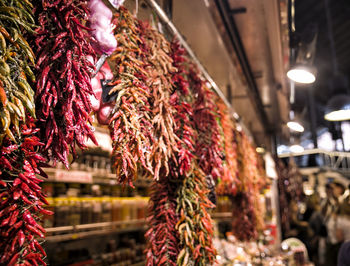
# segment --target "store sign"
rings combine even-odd
[[[92,183],[93,180],[92,175],[91,173],[83,171],[71,171],[57,170],[55,173],[55,181],[63,182],[78,183]]]

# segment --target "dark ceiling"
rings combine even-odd
[[[310,130],[310,122],[309,109],[310,103],[308,97],[308,90],[312,90],[312,95],[314,96],[317,122],[317,128],[319,132],[326,127],[332,126],[323,119],[324,112],[324,108],[327,102],[337,91],[329,85],[334,75],[334,61],[339,73],[350,79],[350,0],[295,0],[295,23],[296,33],[301,39],[307,37],[305,31],[313,25],[317,30],[317,35],[316,52],[314,60],[314,65],[317,69],[317,74],[316,81],[312,86],[296,86],[296,99],[293,107],[302,117]],[[333,52],[331,43],[334,39],[334,48],[335,58],[332,56]],[[326,8],[327,4],[329,13],[330,20],[327,20],[327,15]],[[329,31],[329,24],[333,32]]]

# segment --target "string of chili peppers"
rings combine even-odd
[[[154,136],[151,153],[152,164],[154,171],[154,179],[159,181],[159,173],[163,167],[165,170],[165,175],[169,175],[169,162],[172,158],[176,163],[175,152],[178,151],[177,146],[177,142],[179,139],[175,132],[174,114],[176,113],[175,107],[170,104],[170,99],[174,89],[172,83],[172,75],[178,70],[172,65],[173,61],[169,55],[170,53],[170,43],[157,30],[150,27],[148,23],[140,23],[141,34],[143,36],[148,49],[146,61],[147,63],[145,68],[148,74],[147,84],[151,91],[152,99],[152,111],[153,115],[152,119],[152,123],[154,130]]]
[[[33,53],[25,38],[29,35],[34,33],[34,20],[31,12],[33,8],[30,2],[25,0],[11,1],[3,0],[0,4],[0,41],[1,45],[0,56],[1,67],[0,84],[1,105],[0,103],[1,125],[0,130],[1,134],[0,149],[0,234],[2,240],[0,244],[0,265],[46,265],[43,259],[46,255],[40,244],[38,239],[44,237],[45,231],[40,224],[41,215],[48,215],[52,213],[42,208],[47,203],[38,183],[43,182],[34,175],[46,176],[41,167],[46,166],[44,158],[37,153],[38,147],[43,145],[35,135],[38,131],[35,125],[34,94],[30,84],[36,80],[31,69],[35,64]]]
[[[213,222],[207,210],[215,207],[215,205],[209,200],[207,196],[209,192],[206,182],[206,177],[195,162],[192,165],[193,169],[187,175],[183,180],[182,185],[178,188],[177,211],[180,215],[179,221],[177,222],[176,227],[180,235],[180,245],[182,248],[178,256],[177,263],[179,265],[211,265],[215,262],[216,252],[212,242],[213,228]]]
[[[0,103],[0,146],[5,136],[9,137],[12,141],[16,142],[14,131],[11,130],[13,125],[15,132],[19,135],[20,130],[19,121],[25,121],[25,110],[29,111],[31,116],[35,117],[34,97],[34,92],[29,83],[30,82],[34,82],[35,78],[31,68],[34,64],[34,56],[30,47],[22,34],[25,33],[34,34],[34,20],[31,11],[33,7],[29,2],[23,1],[13,1],[5,0],[0,2]],[[27,80],[29,77],[29,82]]]
[[[148,242],[146,253],[147,258],[146,263],[147,266],[164,265],[176,265],[176,263],[180,248],[179,243],[179,234],[175,227],[178,220],[178,213],[176,212],[177,200],[177,192],[178,182],[167,177],[163,177],[158,181],[154,181],[151,187],[151,192],[148,210],[150,214],[147,219],[150,227],[145,236]]]
[[[232,226],[233,233],[240,241],[247,241],[255,239],[258,237],[258,231],[263,226],[261,220],[259,220],[259,209],[258,204],[259,190],[256,185],[256,160],[251,156],[252,152],[252,146],[246,135],[242,131],[235,130],[235,133],[237,145],[237,159],[239,172],[238,176],[240,182],[238,188],[238,193],[231,198],[233,207]]]
[[[20,128],[20,136],[16,136],[16,143],[6,137],[0,150],[0,163],[1,167],[0,182],[0,188],[2,192],[0,196],[2,200],[0,204],[0,233],[2,240],[0,244],[0,265],[46,265],[43,260],[46,255],[39,241],[44,237],[45,231],[40,222],[42,215],[51,215],[52,212],[45,210],[43,206],[48,204],[39,184],[43,180],[36,178],[36,174],[47,177],[41,168],[43,166],[47,166],[44,158],[37,153],[37,148],[43,145],[35,135],[38,131],[35,125],[35,120],[27,115],[25,123],[21,123]]]
[[[179,234],[175,227],[179,216],[176,211],[177,201],[177,190],[181,180],[179,177],[179,168],[182,176],[182,171],[183,167],[188,168],[188,166],[184,166],[184,155],[180,160],[177,151],[179,151],[184,141],[176,136],[182,128],[179,116],[181,116],[185,119],[183,123],[187,122],[187,116],[180,110],[182,106],[178,102],[178,95],[175,90],[179,90],[178,84],[172,81],[179,74],[173,66],[173,61],[170,55],[170,44],[156,31],[147,24],[142,24],[146,42],[151,46],[150,62],[148,70],[152,72],[152,79],[148,81],[153,90],[154,102],[154,120],[155,138],[159,140],[160,147],[155,147],[153,157],[156,175],[153,181],[148,220],[151,227],[145,235],[148,241],[147,253],[147,261],[146,265],[176,265],[177,259],[180,249],[180,243]]]
[[[235,141],[235,125],[230,115],[227,107],[222,101],[218,100],[218,108],[220,116],[220,123],[222,131],[221,135],[224,148],[225,152],[225,157],[223,167],[223,175],[218,180],[217,189],[217,193],[221,195],[227,195],[231,196],[235,194],[237,190],[237,186],[239,185],[238,175],[237,154],[237,144]]]
[[[45,155],[55,163],[60,160],[68,168],[68,156],[71,152],[75,156],[77,146],[82,149],[86,148],[85,139],[89,138],[97,145],[91,125],[92,122],[90,96],[94,94],[91,85],[91,78],[94,67],[95,53],[91,45],[93,40],[89,33],[90,29],[85,26],[89,12],[85,1],[75,0],[70,1],[66,0],[43,0],[36,2],[36,15],[39,25],[33,45],[37,59],[36,69],[37,79],[36,94],[35,94],[38,125],[41,130],[41,139],[45,144],[42,150]]]
[[[171,54],[173,65],[178,69],[172,76],[172,81],[175,91],[170,97],[170,104],[178,111],[174,113],[175,129],[175,133],[180,137],[177,141],[178,152],[176,154],[177,161],[170,160],[169,165],[170,175],[166,175],[163,170],[158,181],[155,180],[152,185],[152,191],[149,211],[150,215],[148,218],[150,228],[145,235],[148,241],[147,258],[147,265],[159,265],[163,264],[176,265],[177,259],[180,249],[179,231],[174,227],[179,219],[179,215],[176,210],[177,204],[177,190],[183,177],[190,169],[193,155],[186,147],[187,143],[193,148],[193,137],[194,133],[189,125],[191,122],[188,113],[189,111],[191,115],[191,107],[188,103],[180,102],[180,98],[189,94],[188,83],[185,78],[186,72],[185,68],[182,66],[184,51],[176,41],[171,44]],[[168,248],[163,248],[164,244]]]
[[[113,72],[115,76],[113,81],[108,84],[112,87],[109,91],[107,101],[113,102],[115,106],[110,116],[109,122],[110,132],[112,140],[113,151],[112,156],[116,170],[116,174],[119,182],[132,186],[132,180],[137,178],[138,169],[140,164],[152,174],[153,173],[151,161],[151,144],[154,140],[153,135],[152,117],[151,108],[149,100],[151,93],[149,87],[145,85],[149,74],[145,69],[145,64],[143,61],[145,57],[146,48],[140,32],[139,23],[126,8],[122,7],[115,14],[112,22],[115,26],[115,36],[118,42],[119,46],[110,58]]]
[[[200,72],[194,64],[189,64],[189,80],[191,89],[196,96],[193,109],[194,111],[193,119],[195,123],[195,127],[198,134],[198,140],[196,143],[195,152],[199,159],[199,165],[206,175],[211,176],[216,180],[222,175],[223,169],[223,149],[220,141],[221,139],[219,125],[217,119],[218,116],[216,104],[214,101],[215,97],[214,92],[207,88],[204,83],[199,74]]]
[[[181,139],[177,142],[179,150],[177,154],[178,164],[171,173],[178,178],[179,174],[181,182],[178,187],[177,194],[177,212],[179,215],[179,221],[175,224],[180,236],[180,244],[181,250],[176,261],[178,265],[208,265],[214,262],[216,252],[212,244],[212,236],[213,232],[212,221],[207,209],[215,207],[208,198],[209,191],[207,187],[206,177],[197,164],[197,158],[194,157],[195,149],[195,143],[198,137],[193,119],[193,96],[189,86],[188,77],[188,61],[184,50],[175,40],[172,44],[172,56],[175,66],[179,71],[173,75],[173,82],[176,88],[175,92],[172,96],[172,105],[176,107],[177,112],[174,116],[176,125],[176,132]]]

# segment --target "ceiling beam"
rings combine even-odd
[[[240,37],[240,35],[234,19],[232,15],[227,11],[231,10],[230,6],[226,0],[215,0],[216,5],[218,10],[220,14],[232,45],[242,68],[243,73],[248,85],[247,93],[251,101],[256,108],[259,117],[261,122],[264,126],[265,134],[269,135],[273,132],[271,127],[261,99],[260,93],[254,78],[253,72],[252,71]]]

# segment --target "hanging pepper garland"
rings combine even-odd
[[[36,105],[38,124],[41,130],[41,139],[45,144],[43,151],[47,157],[54,162],[61,161],[68,168],[68,156],[70,152],[75,156],[75,145],[82,149],[86,148],[85,142],[88,137],[97,145],[91,126],[92,120],[90,116],[91,108],[90,97],[93,93],[91,85],[91,78],[94,67],[93,62],[95,57],[95,53],[91,45],[92,39],[89,33],[90,29],[85,26],[89,12],[85,1],[75,0],[57,0],[53,2],[48,0],[36,1],[36,14],[38,18],[39,27],[33,45],[37,59],[36,70],[37,70]]]
[[[44,209],[43,205],[48,204],[39,184],[42,180],[38,179],[35,175],[38,174],[47,177],[41,168],[44,164],[45,159],[36,152],[37,148],[43,145],[35,135],[38,131],[32,118],[27,115],[26,123],[21,126],[20,130],[21,136],[16,136],[17,144],[6,138],[0,150],[0,163],[1,167],[0,182],[1,198],[3,199],[0,204],[0,233],[2,240],[0,246],[0,265],[39,265],[37,264],[47,265],[42,261],[46,255],[37,238],[43,238],[45,231],[40,224],[40,219],[42,215],[50,215],[53,213]]]
[[[47,203],[39,185],[41,181],[35,175],[46,176],[41,167],[46,166],[44,158],[36,152],[38,148],[43,145],[35,135],[38,131],[35,125],[34,95],[30,84],[36,80],[31,69],[35,63],[33,53],[24,36],[34,33],[34,20],[31,13],[33,6],[27,1],[0,1],[0,40],[1,44],[0,57],[2,68],[0,79],[0,92],[1,98],[0,111],[1,115],[0,168],[0,234],[2,240],[0,244],[0,265],[46,265],[43,259],[46,255],[37,238],[43,238],[45,232],[39,223],[41,215],[48,215],[52,213],[44,209],[43,205]]]
[[[174,114],[176,113],[175,107],[170,104],[170,99],[174,89],[172,83],[172,75],[178,70],[172,66],[173,61],[169,55],[170,53],[170,44],[158,31],[152,28],[146,23],[140,23],[141,33],[148,48],[146,61],[147,63],[145,68],[148,73],[148,78],[146,82],[151,91],[152,101],[152,123],[154,130],[154,136],[151,153],[154,172],[154,179],[159,181],[159,173],[163,167],[165,170],[165,176],[169,175],[169,164],[171,158],[176,163],[175,153],[178,151],[177,142],[179,139],[175,132]]]
[[[176,211],[177,202],[176,201],[176,192],[178,183],[167,178],[161,178],[160,180],[153,183],[151,187],[150,203],[148,208],[150,215],[147,219],[150,227],[145,235],[148,241],[148,246],[146,252],[147,257],[146,264],[147,266],[158,265],[176,265],[177,258],[179,253],[179,235],[175,227],[178,220],[178,215]]]
[[[222,163],[223,151],[220,142],[220,132],[217,117],[218,117],[216,104],[214,101],[214,93],[206,87],[204,82],[198,74],[199,72],[196,66],[192,64],[189,70],[189,78],[190,86],[196,96],[196,100],[194,103],[194,115],[193,117],[198,135],[198,140],[196,143],[196,154],[199,159],[199,165],[206,175],[211,175],[216,181],[222,174],[223,168]]]
[[[213,264],[215,260],[216,252],[212,242],[213,230],[213,223],[207,209],[214,208],[214,206],[207,196],[209,191],[206,187],[206,179],[204,174],[195,163],[192,166],[191,172],[183,179],[182,185],[178,188],[177,211],[180,215],[179,221],[177,222],[176,227],[180,235],[180,245],[182,248],[178,256],[177,263],[179,265],[209,265]]]
[[[150,77],[147,81],[152,91],[153,101],[153,118],[154,134],[158,144],[153,144],[155,147],[152,152],[155,170],[154,180],[152,186],[152,195],[150,200],[149,219],[150,228],[145,235],[148,241],[147,256],[147,261],[146,265],[176,265],[176,263],[180,248],[179,243],[180,243],[179,234],[175,227],[179,216],[176,211],[177,201],[177,190],[179,183],[179,173],[177,152],[183,141],[176,136],[179,128],[176,118],[179,113],[176,108],[179,107],[174,100],[177,94],[173,92],[174,89],[172,80],[178,73],[172,64],[172,60],[170,56],[170,44],[166,41],[162,35],[145,23],[141,23],[143,36],[150,51],[148,65],[147,69],[150,73]],[[154,145],[160,145],[158,148]]]
[[[177,191],[177,212],[179,215],[179,221],[175,224],[180,236],[180,244],[181,250],[176,261],[178,265],[204,265],[213,264],[216,252],[212,244],[213,227],[211,219],[207,209],[215,207],[208,198],[207,182],[206,177],[197,164],[197,160],[194,156],[195,150],[195,144],[198,139],[195,128],[195,122],[191,119],[193,116],[193,96],[190,89],[188,80],[188,60],[185,56],[185,50],[176,42],[172,42],[172,57],[174,61],[174,65],[179,71],[173,75],[173,80],[176,90],[171,98],[172,105],[176,106],[177,112],[174,116],[176,125],[176,132],[180,138],[178,142],[178,154],[177,152],[178,165],[174,165],[174,170],[170,173],[174,173],[177,178],[180,173],[181,181]]]
[[[124,184],[127,183],[132,186],[132,181],[136,178],[140,164],[152,174],[153,173],[150,156],[151,150],[151,143],[153,142],[150,105],[149,100],[151,93],[149,87],[145,83],[149,73],[144,69],[145,63],[142,61],[145,57],[146,48],[144,42],[140,37],[140,29],[138,21],[134,19],[128,10],[122,7],[115,14],[112,22],[115,26],[115,36],[118,42],[119,46],[110,58],[111,65],[115,76],[113,81],[110,84],[112,87],[109,92],[110,101],[115,104],[114,110],[110,115],[109,124],[112,141],[113,151],[112,155],[118,181]]]
[[[9,137],[12,141],[16,142],[15,135],[20,133],[19,123],[25,120],[25,109],[35,118],[35,112],[33,99],[34,93],[29,83],[34,81],[35,79],[31,68],[34,64],[34,55],[23,35],[25,33],[31,34],[34,33],[34,20],[31,12],[32,6],[29,2],[23,1],[13,1],[5,0],[0,2],[0,146],[5,136]],[[29,82],[27,80],[29,77]]]
[[[181,185],[181,181],[191,168],[193,155],[188,149],[187,145],[193,148],[193,141],[194,133],[191,126],[190,115],[192,115],[191,106],[182,100],[185,96],[189,96],[189,92],[188,83],[184,76],[186,75],[186,71],[182,64],[184,61],[184,51],[176,41],[171,44],[171,56],[173,60],[173,65],[178,69],[172,76],[172,82],[175,90],[170,97],[170,105],[178,111],[174,113],[175,133],[180,137],[176,143],[178,152],[176,152],[176,162],[172,157],[169,162],[169,170],[170,174],[166,175],[164,169],[161,173],[159,180],[153,182],[150,202],[149,217],[150,228],[145,235],[148,241],[147,258],[147,265],[176,265],[178,256],[180,249],[180,235],[178,231],[175,227],[179,219],[179,214],[177,211],[177,205],[178,189]],[[169,247],[163,248],[164,244]]]
[[[230,116],[229,111],[226,105],[220,100],[218,100],[218,107],[220,116],[220,120],[222,131],[222,142],[224,147],[225,153],[225,158],[223,168],[223,174],[218,181],[217,190],[218,194],[223,195],[227,195],[231,196],[236,194],[237,189],[237,185],[239,184],[238,176],[237,153],[237,145],[234,134],[235,130],[235,126],[233,121]]]
[[[261,211],[259,205],[259,190],[262,188],[258,186],[257,180],[265,177],[259,177],[257,174],[257,164],[255,151],[247,136],[242,131],[235,130],[236,141],[239,145],[237,147],[237,158],[239,174],[238,175],[239,179],[238,194],[231,198],[232,199],[233,207],[232,223],[233,233],[239,240],[244,241],[255,240],[258,236],[258,232],[264,228]]]
[[[232,218],[233,216],[232,223],[232,228],[234,236],[241,241],[249,241],[254,240],[258,237],[257,226],[257,219],[252,200],[250,193],[246,191],[242,192],[239,192],[233,197],[232,202]]]

